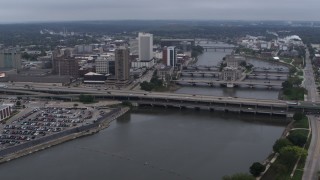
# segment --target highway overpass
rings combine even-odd
[[[108,90],[98,90],[93,88],[61,87],[56,87],[54,88],[46,86],[39,86],[32,89],[25,89],[22,87],[9,87],[5,89],[0,89],[3,92],[7,92],[11,94],[15,92],[19,96],[26,97],[24,94],[31,94],[27,97],[36,97],[55,98],[62,97],[66,98],[68,97],[73,100],[81,94],[89,94],[100,99],[111,99],[123,101],[129,101],[136,105],[145,105],[154,106],[173,107],[182,109],[186,108],[199,109],[203,109],[215,111],[223,111],[245,113],[250,113],[257,114],[255,113],[274,115],[292,115],[295,111],[310,112],[315,112],[320,111],[320,104],[311,102],[302,102],[298,104],[293,102],[289,103],[285,101],[278,100],[256,99],[229,97],[220,97],[204,95],[195,95],[172,93],[160,93],[154,92],[150,93],[143,91]],[[35,91],[40,94],[35,95]]]

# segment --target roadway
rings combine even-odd
[[[320,160],[320,124],[319,119],[313,116],[309,116],[310,123],[312,131],[312,138],[308,152],[308,154],[305,165],[304,172],[302,179],[303,180],[313,180],[317,179],[318,175],[317,174],[319,170],[320,164],[319,166]],[[306,65],[304,69],[304,84],[303,82],[304,87],[308,90],[307,100],[313,102],[317,102],[319,98],[318,95],[314,78],[313,68],[312,65],[311,60],[309,57],[310,55],[308,49],[306,52]]]
[[[97,96],[114,96],[131,97],[147,99],[165,99],[185,101],[204,102],[215,102],[220,103],[239,104],[243,104],[263,106],[286,107],[293,103],[293,106],[300,107],[309,108],[319,108],[320,104],[311,102],[299,102],[299,105],[295,105],[296,101],[289,104],[285,101],[279,100],[261,99],[230,97],[224,97],[205,95],[186,94],[174,93],[167,93],[149,92],[143,91],[121,90],[105,90],[103,89],[99,90],[96,88],[90,88],[58,86],[47,85],[35,84],[30,86],[33,87],[29,89],[24,87],[24,83],[16,84],[7,83],[8,88],[0,88],[0,91],[17,91],[26,94],[30,93],[34,94],[35,91],[48,93],[44,94],[39,93],[39,97],[50,96],[50,97],[61,96],[66,97],[63,95],[70,94],[91,94]],[[37,95],[32,95],[35,97]],[[31,84],[29,83],[25,83],[26,84]]]
[[[224,103],[244,103],[251,104],[266,105],[283,106],[287,106],[287,102],[279,100],[259,99],[240,98],[234,97],[224,97],[204,95],[181,94],[177,93],[163,93],[153,92],[149,93],[145,91],[118,90],[102,90],[104,89],[98,90],[97,88],[93,88],[69,87],[62,86],[42,85],[40,84],[34,85],[29,89],[24,87],[23,83],[19,84],[15,84],[7,83],[8,88],[0,89],[2,91],[7,91],[7,90],[11,91],[16,90],[19,92],[26,92],[24,93],[35,91],[39,91],[47,93],[57,93],[66,94],[70,93],[81,94],[81,93],[86,94],[93,94],[97,95],[101,94],[105,95],[109,92],[111,95],[126,96],[146,97],[155,98],[161,98],[166,99],[166,98],[178,100],[184,100],[189,99],[187,100],[202,101],[214,101]]]
[[[317,175],[319,168],[320,163],[319,158],[320,160],[320,153],[319,155],[320,149],[320,142],[319,144],[320,136],[320,119],[314,116],[308,116],[310,121],[310,123],[312,130],[312,137],[310,145],[308,152],[308,155],[306,161],[303,175],[302,180],[317,180],[318,175]]]
[[[245,81],[235,81],[231,82],[227,81],[213,80],[193,80],[181,79],[179,80],[172,80],[172,82],[181,83],[188,83],[195,84],[199,83],[210,84],[229,84],[229,83],[237,85],[253,85],[270,86],[282,86],[282,82],[277,81],[273,82],[272,81],[264,82]]]

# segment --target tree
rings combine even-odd
[[[85,103],[90,103],[94,102],[94,97],[90,95],[85,95],[81,94],[79,98],[80,102]]]
[[[289,146],[282,148],[280,151],[280,155],[279,157],[282,162],[286,165],[288,166],[292,166],[295,163],[299,156],[301,156],[301,158],[305,158],[307,155],[307,151],[304,149],[300,147],[296,146]]]
[[[287,139],[278,139],[273,146],[273,150],[278,153],[280,152],[280,151],[283,147],[292,146],[293,144]]]
[[[266,167],[265,169],[265,166],[258,162],[253,163],[250,167],[250,173],[255,177],[256,177],[260,176],[261,173],[265,171]]]
[[[283,82],[282,85],[283,89],[289,89],[293,87],[293,84],[287,80]]]
[[[19,102],[18,100],[16,103],[16,106],[20,106],[21,104],[20,100]]]
[[[289,69],[289,74],[292,75],[296,73],[297,71],[298,70],[294,67],[293,67]]]
[[[245,173],[239,173],[229,176],[225,176],[221,179],[226,180],[255,180],[255,178],[249,174]]]
[[[294,77],[290,77],[288,81],[292,83],[291,84],[295,87],[299,87],[301,85],[302,81],[302,79],[296,76]]]
[[[127,101],[123,101],[122,104],[122,105],[126,106],[131,107],[133,106],[131,102]]]
[[[247,65],[246,61],[241,61],[239,65],[243,67],[246,67]]]
[[[150,91],[154,88],[153,84],[149,83],[146,81],[142,82],[140,85],[141,89],[146,91]]]
[[[300,131],[294,131],[290,133],[288,137],[287,137],[290,142],[292,142],[293,145],[294,143],[294,145],[302,147],[306,142],[307,140],[307,136]]]
[[[284,165],[280,163],[275,163],[271,166],[273,170],[274,169],[277,173],[278,174],[285,174],[289,171],[288,170],[287,166]]]
[[[297,121],[302,120],[302,119],[304,116],[304,114],[300,112],[295,112],[293,118],[293,119]]]

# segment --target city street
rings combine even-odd
[[[308,156],[306,160],[303,177],[302,176],[302,180],[313,180],[317,178],[317,174],[319,170],[320,154],[320,130],[319,132],[320,127],[320,123],[319,118],[317,118],[313,116],[308,116],[310,121],[312,132],[312,138],[308,152]],[[314,102],[318,101],[318,95],[315,83],[314,78],[313,70],[311,61],[309,57],[309,52],[307,49],[306,58],[306,65],[304,71],[304,86],[308,91],[308,95],[306,100]]]

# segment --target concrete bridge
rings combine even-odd
[[[234,86],[245,85],[246,85],[252,88],[255,86],[265,86],[269,88],[275,87],[275,86],[279,87],[283,86],[281,82],[277,83],[273,82],[256,82],[238,81],[229,81],[211,80],[205,80],[185,79],[181,79],[179,80],[172,80],[172,82],[174,82],[178,84],[189,84],[194,86],[202,84],[205,84],[211,86],[218,85],[222,85],[233,84]]]
[[[204,66],[201,65],[197,66],[184,66],[183,69],[186,70],[196,70],[200,71],[198,70],[214,71],[218,70],[220,68],[217,66]]]
[[[278,115],[285,115],[290,116],[295,112],[299,111],[304,112],[316,112],[320,111],[320,104],[312,102],[300,102],[302,103],[289,102],[278,100],[254,99],[230,97],[222,97],[203,95],[195,95],[172,93],[158,93],[154,92],[150,93],[143,91],[130,91],[118,90],[98,91],[95,89],[75,88],[59,87],[48,89],[48,87],[36,87],[33,89],[24,90],[18,89],[10,89],[10,93],[14,93],[15,90],[17,94],[22,94],[17,96],[41,97],[46,98],[71,97],[75,98],[81,94],[88,94],[100,99],[111,99],[123,101],[129,101],[136,105],[143,105],[169,107],[184,109],[184,108],[201,109],[216,111],[234,112],[243,113]],[[1,92],[5,92],[9,89],[0,89]],[[33,92],[42,92],[36,95]]]
[[[258,68],[254,68],[253,71],[255,73],[278,73],[285,74],[289,74],[289,71],[281,69],[274,69],[276,68],[268,69]]]
[[[270,89],[274,87],[281,87],[282,85],[282,83],[268,82],[259,82],[235,81],[229,81],[211,80],[202,80],[186,79],[182,79],[178,80],[173,80],[171,81],[181,85],[182,84],[188,84],[193,86],[202,85],[207,85],[212,86],[216,85],[216,86],[220,85],[224,85],[230,87],[242,85],[245,85],[251,88],[255,87],[256,86],[264,86]]]
[[[280,80],[280,79],[284,80],[288,78],[288,75],[284,74],[277,74],[261,73],[256,73],[252,74],[249,74],[248,73],[247,78],[260,79],[275,79]]]
[[[180,75],[183,76],[189,76],[193,77],[195,76],[199,76],[206,77],[204,76],[216,77],[220,77],[221,73],[217,71],[184,71],[180,72]]]
[[[236,48],[237,47],[229,46],[202,46],[202,48],[206,51],[209,49],[213,49],[214,51],[219,50],[224,50],[224,51],[229,49],[232,50]]]

